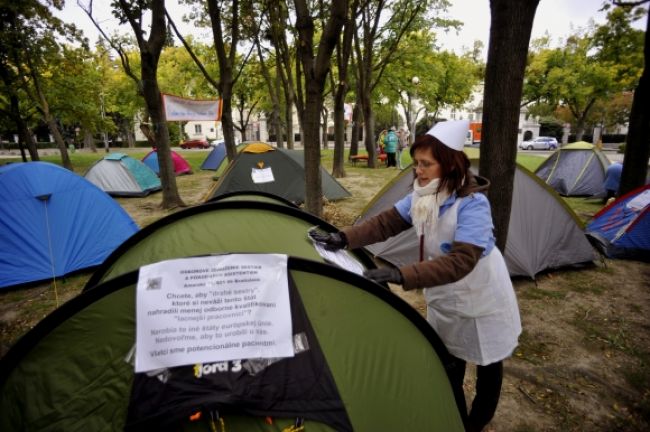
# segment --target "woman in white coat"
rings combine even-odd
[[[481,431],[494,416],[500,395],[503,373],[503,360],[511,355],[516,346],[521,329],[520,318],[516,298],[502,254],[496,246],[489,202],[483,193],[489,185],[488,181],[471,173],[469,160],[462,150],[468,126],[468,121],[450,121],[436,124],[427,134],[418,137],[410,150],[415,170],[414,190],[391,208],[360,225],[347,228],[338,233],[317,236],[329,249],[354,248],[382,241],[414,226],[420,241],[419,262],[397,268],[383,268],[368,270],[365,275],[375,281],[401,284],[404,290],[423,288],[427,306],[427,320],[437,332],[455,359],[449,375],[466,431]],[[466,361],[477,365],[476,394],[468,411],[463,390]]]

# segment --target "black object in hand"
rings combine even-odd
[[[331,251],[335,251],[343,248],[346,246],[347,242],[343,234],[339,232],[334,233],[330,233],[315,231],[310,231],[309,236],[316,242],[324,244],[325,249]]]
[[[379,268],[377,269],[372,269],[364,271],[364,276],[378,283],[391,282],[389,283],[403,284],[403,277],[399,269],[395,268]]]

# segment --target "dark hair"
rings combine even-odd
[[[470,166],[470,161],[464,152],[451,149],[445,145],[438,139],[428,134],[424,134],[417,137],[410,149],[410,154],[412,158],[416,150],[421,149],[429,149],[433,157],[441,165],[441,174],[439,190],[446,190],[450,193],[459,189],[463,186],[463,182],[468,180],[470,176],[468,174]]]

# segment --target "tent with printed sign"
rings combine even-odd
[[[138,268],[143,265],[167,259],[189,256],[235,252],[264,253],[282,253],[312,260],[324,262],[307,236],[307,232],[311,227],[318,226],[333,233],[337,228],[323,220],[292,205],[287,205],[270,195],[253,198],[250,193],[243,193],[244,199],[226,198],[185,209],[167,216],[145,227],[114,251],[95,272],[87,284],[87,288]],[[351,252],[351,256],[364,268],[375,268],[374,264],[367,251],[360,249]]]
[[[221,142],[214,146],[211,151],[203,162],[200,168],[202,170],[218,170],[222,163],[227,162],[227,157],[226,147],[224,142]]]
[[[520,165],[517,165],[514,182],[512,203],[505,255],[506,263],[511,276],[527,276],[533,278],[541,271],[589,262],[594,259],[594,251],[584,234],[584,225],[558,194],[532,173]],[[418,261],[418,240],[412,228],[383,242],[365,247],[374,255],[396,266],[401,266]],[[389,208],[400,199],[412,191],[413,173],[412,169],[405,169],[391,182],[384,187],[363,210],[357,224]],[[472,171],[478,173],[478,160],[473,160]]]
[[[177,152],[171,151],[171,156],[175,175],[178,176],[178,175],[191,174],[192,172],[191,168],[188,162],[180,155]],[[142,162],[158,175],[160,171],[158,159],[158,154],[156,150],[151,150],[142,160]]]
[[[288,277],[295,356],[274,358],[271,364],[254,359],[199,363],[162,369],[148,374],[134,372],[133,357],[136,351],[136,287],[138,272],[134,271],[83,292],[54,311],[19,340],[0,361],[0,430],[8,432],[30,430],[185,430],[270,431],[288,430],[293,425],[303,425],[306,431],[462,431],[463,427],[447,374],[448,355],[437,334],[420,314],[393,293],[364,278],[330,265],[297,258],[288,258]]]
[[[303,151],[274,148],[267,143],[248,143],[238,154],[220,178],[208,196],[212,198],[225,193],[241,191],[262,191],[277,195],[297,204],[303,203],[305,199],[305,187],[304,156]],[[322,188],[323,194],[328,200],[333,201],[349,197],[350,193],[333,178],[325,169],[321,167]]]
[[[127,155],[122,153],[111,153],[93,164],[84,175],[86,179],[107,193],[112,196],[125,197],[139,197],[146,196],[153,192],[161,190],[161,184],[160,180],[155,172],[142,162]]]
[[[43,162],[5,164],[0,170],[0,288],[56,278],[101,264],[108,255],[124,241],[138,231],[138,227],[128,214],[112,198],[79,175],[54,164]]]
[[[593,145],[582,141],[563,146],[550,155],[534,172],[561,195],[566,196],[604,196],[604,182],[606,170],[610,162],[603,152]]]
[[[632,191],[616,200],[599,211],[588,224],[586,228],[586,233],[588,237],[605,256],[612,258],[629,259],[650,262],[650,185],[646,185]]]

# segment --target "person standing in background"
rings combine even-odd
[[[619,162],[614,162],[607,167],[605,175],[604,185],[605,192],[605,196],[603,200],[603,204],[606,204],[611,198],[615,198],[618,194],[620,183],[621,176],[623,168],[623,164]]]
[[[408,141],[409,131],[403,126],[398,132],[398,145],[396,157],[397,161],[397,168],[401,170],[403,169],[401,157],[402,151],[408,147]]]
[[[390,126],[389,130],[384,139],[384,145],[385,151],[387,155],[387,167],[397,167],[396,156],[398,145],[399,140],[397,135],[393,126]]]

